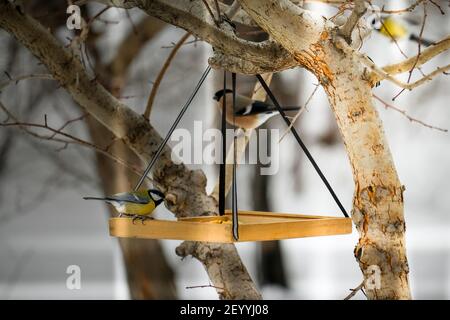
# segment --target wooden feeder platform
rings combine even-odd
[[[239,211],[239,241],[235,240],[232,235],[232,221],[231,214],[228,210],[224,216],[207,216],[180,218],[176,221],[166,220],[146,220],[143,225],[138,219],[133,225],[131,218],[111,218],[109,221],[110,235],[116,237],[152,239],[165,239],[210,242],[227,243],[253,241],[265,241],[307,237],[348,234],[352,232],[352,223],[351,218],[306,215],[251,211]]]

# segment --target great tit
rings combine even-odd
[[[269,104],[262,101],[253,100],[248,97],[236,94],[236,101],[235,124],[238,127],[245,129],[253,129],[259,127],[269,119],[277,114],[278,112],[275,106]],[[226,119],[229,124],[233,125],[233,91],[229,89],[223,90],[223,89],[216,92],[213,98],[217,103],[218,108],[222,111],[223,107],[223,98],[226,94]],[[301,108],[297,106],[298,107],[283,107],[283,111],[289,111],[298,110]]]
[[[396,18],[390,16],[386,17],[381,17],[378,15],[373,17],[371,23],[374,29],[386,37],[397,40],[408,38],[408,39],[416,42],[421,44],[425,46],[429,46],[435,42],[420,37],[410,31],[410,25],[418,24],[415,21],[406,19]]]
[[[105,197],[83,197],[84,200],[101,200],[114,206],[119,213],[119,218],[123,215],[133,217],[133,223],[137,220],[141,220],[142,222],[147,219],[154,219],[150,216],[156,207],[163,202],[165,197],[163,193],[154,189],[132,192],[124,192]]]

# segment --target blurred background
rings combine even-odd
[[[84,202],[82,196],[107,194],[131,189],[136,175],[86,146],[60,143],[32,136],[19,128],[0,127],[0,299],[217,299],[217,294],[213,288],[185,288],[208,285],[209,280],[201,264],[193,258],[181,259],[173,252],[180,241],[118,240],[108,235],[108,217],[115,213],[102,203]],[[385,81],[373,91],[379,98],[406,112],[413,121],[401,113],[375,100],[401,181],[406,187],[405,195],[406,240],[413,297],[419,299],[450,299],[450,293],[450,134],[421,124],[450,129],[449,84],[447,75],[442,75],[412,91],[399,94],[399,88]],[[353,253],[358,237],[355,229],[351,235],[287,240],[278,242],[236,244],[240,255],[265,299],[342,299],[363,280]],[[138,113],[143,113],[152,84],[166,58],[185,31],[148,17],[138,10],[125,10],[109,8],[92,22],[89,36],[80,51],[87,69],[112,92]],[[56,128],[65,125],[64,131],[124,157],[133,165],[142,166],[110,133],[76,105],[68,94],[53,81],[32,78],[17,82],[10,80],[21,76],[47,74],[46,69],[32,55],[5,32],[0,29],[0,100],[20,121],[43,124],[45,116],[49,125]],[[292,137],[288,134],[280,143],[280,170],[275,176],[259,176],[259,165],[241,165],[238,171],[239,209],[341,216],[338,208]],[[312,75],[301,69],[293,69],[274,75],[271,87],[284,105],[308,105],[295,125],[346,208],[350,211],[354,187],[350,165],[325,94]],[[189,38],[177,54],[161,84],[154,103],[151,122],[163,136],[198,80],[213,50],[208,44]],[[204,129],[218,127],[220,118],[211,98],[221,85],[222,71],[212,72],[179,127],[192,130],[195,120],[202,120]],[[418,53],[417,43],[402,38],[396,42],[374,31],[361,48],[380,66],[396,62]],[[69,45],[76,34],[66,28],[66,1],[25,1],[25,10],[49,28],[62,43]],[[426,21],[423,37],[436,42],[450,33],[449,1],[435,1],[440,8],[430,2],[426,6]],[[75,264],[81,268],[81,290],[69,290],[66,285],[67,267]],[[420,33],[423,8],[419,5],[413,12],[400,16],[420,22],[410,25],[411,32]],[[444,53],[422,67],[422,72],[429,73],[439,66],[448,65],[449,53]],[[305,6],[328,17],[336,14],[336,8],[305,0]],[[216,184],[218,167],[204,165],[188,166],[204,170],[208,177],[208,191]],[[238,91],[245,94],[251,91],[255,78],[238,76]],[[90,18],[102,11],[105,6],[92,4],[83,8],[83,17]],[[406,8],[411,1],[371,1],[381,7],[389,2],[390,9]],[[275,116],[264,127],[285,130],[284,123]],[[157,209],[156,218],[173,219],[173,215],[162,206]],[[43,136],[49,136],[49,131],[32,129]],[[411,80],[422,76],[416,69]],[[365,299],[360,291],[353,299]],[[2,123],[8,117],[0,113]]]

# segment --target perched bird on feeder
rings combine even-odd
[[[400,18],[395,18],[390,16],[386,17],[381,17],[378,15],[373,17],[371,23],[374,29],[386,37],[396,40],[400,40],[406,38],[421,44],[425,46],[431,46],[434,42],[420,37],[412,32],[411,29],[414,25],[418,25],[418,23],[412,19]]]
[[[97,200],[104,201],[114,206],[119,213],[119,218],[123,215],[133,217],[133,224],[135,220],[141,220],[142,222],[147,219],[154,219],[150,216],[156,207],[163,202],[165,197],[163,193],[154,189],[150,189],[148,190],[118,193],[107,197],[83,197],[84,200]]]
[[[236,126],[245,129],[253,129],[258,127],[265,123],[269,119],[279,113],[276,108],[276,107],[263,101],[253,100],[248,97],[236,94],[236,102],[234,120]],[[229,89],[217,91],[214,96],[213,99],[217,101],[218,108],[222,111],[223,107],[223,98],[226,94],[226,119],[229,124],[233,125],[233,91]],[[283,107],[283,111],[289,111],[298,110],[302,107]]]

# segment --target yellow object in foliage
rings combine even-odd
[[[407,28],[402,21],[399,20],[392,17],[386,17],[388,18],[383,19],[381,23],[381,28],[380,26],[379,32],[387,37],[389,37],[395,39],[395,40],[400,39],[406,37],[409,33]]]

